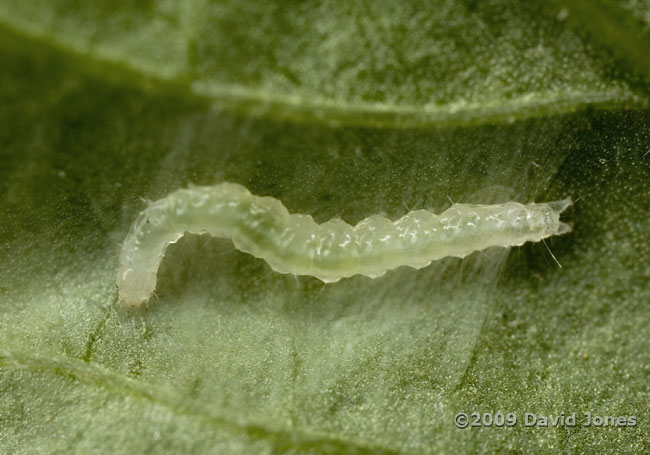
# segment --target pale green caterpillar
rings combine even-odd
[[[413,211],[393,222],[383,216],[371,216],[352,226],[337,218],[318,225],[309,215],[291,214],[277,198],[253,196],[245,187],[232,183],[222,183],[215,186],[193,187],[176,191],[164,198],[152,203],[140,213],[123,244],[117,278],[118,294],[129,305],[136,306],[149,299],[155,289],[157,271],[167,246],[177,241],[187,232],[230,238],[238,249],[263,259],[277,272],[314,276],[327,283],[358,274],[374,278],[400,266],[408,266],[418,269],[446,256],[464,257],[475,251],[494,246],[510,247],[569,232],[571,226],[559,221],[559,215],[572,203],[569,198],[555,202],[523,205],[515,202],[491,205],[455,204],[439,215],[427,210]]]

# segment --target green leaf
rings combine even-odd
[[[555,0],[561,8],[559,13],[562,17],[569,18],[591,35],[593,39],[610,49],[623,65],[627,66],[635,75],[633,79],[639,80],[646,90],[650,84],[650,79],[646,76],[650,71],[650,60],[648,56],[650,52],[650,2],[642,0]]]
[[[649,445],[650,303],[650,115],[645,85],[637,83],[644,62],[605,36],[595,40],[573,2],[566,2],[568,15],[541,2],[464,1],[347,3],[343,2],[194,2],[4,1],[0,5],[0,183],[0,453],[548,453],[643,453]],[[571,196],[578,202],[567,212],[573,233],[508,251],[494,248],[462,260],[446,259],[421,270],[399,268],[376,280],[359,276],[324,286],[318,279],[274,274],[265,262],[235,250],[228,240],[188,235],[169,249],[159,272],[156,300],[131,310],[118,301],[115,280],[120,244],[144,204],[189,184],[211,184],[223,181],[241,182],[256,194],[278,197],[292,212],[309,213],[320,223],[336,215],[352,223],[378,212],[394,218],[417,206],[441,210],[453,202],[546,201]],[[515,412],[519,419],[513,428],[455,428],[457,412]],[[577,427],[526,428],[525,413],[577,415]],[[583,427],[585,412],[603,416],[635,416],[636,427]],[[613,29],[621,29],[617,16],[598,16]]]
[[[367,4],[363,2],[262,2],[235,0],[214,3],[206,0],[153,2],[50,0],[31,1],[5,0],[0,7],[0,20],[18,30],[101,60],[115,61],[156,78],[182,80],[194,93],[214,99],[219,106],[251,113],[334,124],[423,126],[501,121],[571,112],[589,107],[608,107],[612,105],[647,105],[622,81],[612,77],[608,62],[566,26],[555,10],[537,2],[516,2],[441,1],[436,4],[418,0],[396,3],[390,0]]]

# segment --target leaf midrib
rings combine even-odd
[[[234,415],[213,415],[196,402],[152,384],[114,372],[98,364],[74,359],[60,359],[17,352],[0,351],[0,369],[25,369],[34,371],[68,375],[81,382],[92,385],[96,385],[119,395],[137,397],[165,407],[175,414],[196,418],[204,424],[244,434],[250,438],[266,440],[275,446],[289,445],[293,448],[316,448],[325,454],[330,453],[334,454],[347,453],[389,455],[404,454],[405,452],[370,444],[360,440],[344,439],[319,431],[248,422],[245,418]]]
[[[0,33],[8,34],[28,42],[29,46],[43,48],[78,62],[83,61],[82,70],[101,73],[105,77],[117,77],[121,83],[134,84],[149,89],[153,86],[172,90],[189,99],[196,99],[219,110],[226,109],[240,114],[289,120],[297,123],[358,126],[381,128],[452,128],[460,126],[507,123],[526,119],[568,114],[590,109],[607,110],[618,110],[648,108],[650,100],[640,93],[619,91],[553,92],[528,92],[506,100],[499,100],[437,104],[433,103],[420,105],[377,102],[347,102],[319,97],[308,97],[304,95],[291,95],[243,86],[207,84],[180,76],[166,76],[132,65],[129,61],[110,59],[104,54],[90,53],[88,49],[73,46],[55,36],[40,32],[35,28],[21,23],[21,30],[0,17]]]

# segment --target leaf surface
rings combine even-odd
[[[0,183],[0,448],[6,453],[515,453],[556,452],[641,453],[648,448],[650,249],[647,214],[650,203],[650,116],[645,89],[632,74],[640,68],[632,56],[619,68],[620,56],[570,19],[579,14],[568,5],[569,18],[541,2],[456,1],[355,4],[340,2],[147,2],[3,1],[0,5]],[[358,276],[325,286],[317,279],[274,274],[265,262],[235,250],[228,240],[188,235],[168,250],[158,277],[157,299],[139,309],[127,309],[117,299],[115,276],[120,245],[137,213],[150,201],[190,184],[211,184],[223,181],[241,182],[256,194],[278,197],[292,212],[311,214],[320,223],[338,215],[352,224],[378,212],[394,219],[415,208],[445,209],[453,202],[551,201],[571,196],[578,202],[565,213],[574,226],[572,234],[511,250],[493,249],[463,259],[446,259],[421,270],[399,268],[376,280]],[[516,412],[519,422],[512,428],[456,429],[455,413]],[[525,414],[578,414],[576,428],[527,428]],[[607,416],[636,416],[638,425],[627,428],[582,427],[585,412]]]

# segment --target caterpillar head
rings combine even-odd
[[[130,268],[118,274],[117,283],[119,290],[121,296],[127,305],[134,307],[138,306],[149,299],[155,288],[156,282],[156,272],[150,269],[138,270]]]

